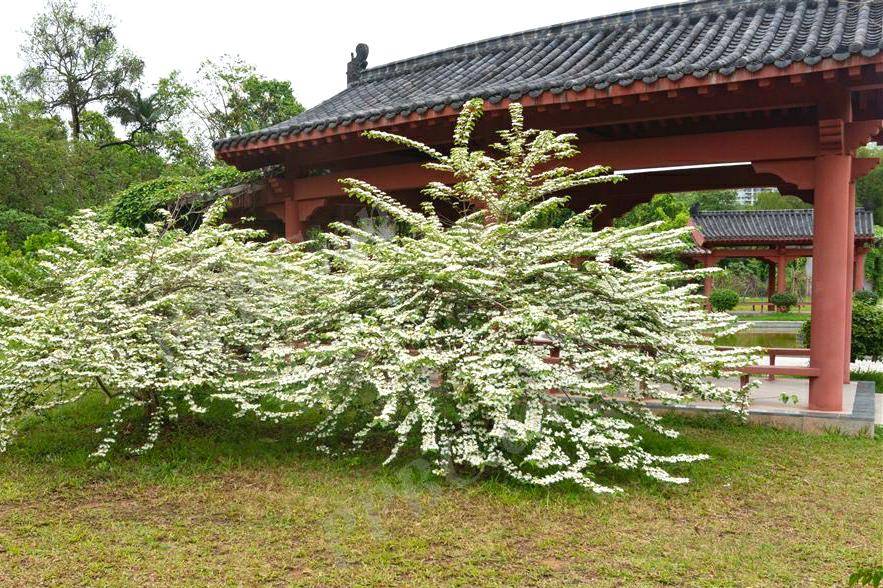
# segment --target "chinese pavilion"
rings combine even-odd
[[[337,179],[353,176],[375,184],[407,203],[416,203],[427,181],[450,179],[421,167],[421,157],[391,144],[369,141],[360,135],[365,129],[381,129],[403,134],[443,148],[448,142],[460,106],[471,97],[485,98],[487,114],[475,134],[479,141],[491,141],[495,129],[504,127],[507,104],[521,101],[529,126],[577,133],[581,152],[571,165],[609,164],[630,178],[616,185],[587,187],[572,193],[574,208],[605,203],[597,224],[603,226],[655,193],[745,187],[775,187],[815,205],[811,366],[793,369],[810,380],[810,409],[841,411],[847,370],[853,277],[856,181],[879,162],[855,158],[857,148],[876,138],[883,126],[883,0],[700,0],[558,25],[472,43],[376,67],[367,67],[368,47],[360,44],[348,65],[346,89],[297,117],[263,130],[215,142],[216,157],[244,170],[276,165],[285,170],[258,192],[238,199],[235,213],[250,216],[291,239],[301,239],[307,228],[356,214],[355,206],[345,199]]]
[[[814,213],[813,209],[787,210],[732,211],[704,211],[694,208],[689,224],[693,227],[692,235],[696,247],[688,252],[688,257],[706,267],[714,267],[723,259],[742,258],[760,259],[769,265],[767,295],[769,300],[775,293],[786,292],[786,269],[789,262],[796,259],[813,257],[813,239]],[[866,256],[876,240],[874,230],[873,212],[858,208],[855,213],[853,281],[853,288],[856,292],[864,288],[865,277],[864,270]],[[708,276],[705,281],[705,296],[711,295],[713,276]]]

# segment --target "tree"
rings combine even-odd
[[[113,100],[119,92],[139,79],[143,71],[143,62],[121,46],[116,39],[112,20],[96,7],[87,15],[78,14],[75,0],[51,0],[46,4],[45,11],[36,17],[28,33],[27,40],[21,48],[21,55],[28,65],[20,77],[25,88],[39,96],[51,111],[63,108],[69,112],[73,140],[80,139],[82,113],[92,104]]]
[[[164,133],[179,131],[179,121],[187,107],[192,90],[178,80],[178,72],[173,72],[167,77],[160,79],[152,93],[143,96],[139,89],[122,89],[115,96],[105,111],[108,116],[117,119],[128,130],[128,138],[102,145],[102,148],[126,144],[131,145],[142,145],[162,142],[160,136]]]
[[[674,404],[704,397],[738,408],[745,399],[742,391],[718,387],[709,380],[750,361],[751,350],[717,350],[714,341],[720,334],[740,329],[731,316],[705,313],[696,285],[683,285],[706,271],[682,271],[655,258],[659,255],[683,250],[685,229],[659,232],[659,224],[627,229],[591,230],[592,209],[552,225],[546,221],[569,200],[563,193],[578,186],[623,180],[602,166],[576,171],[552,163],[576,155],[575,135],[524,129],[521,105],[511,104],[512,125],[492,148],[500,157],[469,149],[470,134],[482,112],[482,100],[468,101],[456,125],[452,150],[446,154],[407,138],[373,131],[365,135],[416,149],[432,160],[427,166],[456,178],[455,185],[429,184],[424,194],[469,211],[451,226],[445,224],[428,201],[418,214],[370,184],[354,179],[343,181],[345,191],[403,226],[402,236],[379,235],[338,223],[325,239],[329,247],[312,253],[315,268],[298,289],[311,320],[304,320],[290,367],[280,379],[286,394],[321,421],[307,438],[324,447],[333,439],[351,439],[357,448],[371,435],[389,435],[395,443],[386,461],[392,461],[404,447],[416,449],[439,476],[456,470],[496,470],[525,483],[547,485],[568,480],[599,493],[617,490],[598,481],[598,467],[637,472],[666,482],[685,483],[665,470],[666,465],[703,458],[695,455],[656,456],[644,448],[636,425],[674,436],[639,400],[654,397]]]
[[[750,208],[756,210],[781,210],[804,209],[812,208],[812,206],[795,196],[787,195],[783,195],[777,191],[766,191],[758,194],[754,205]]]
[[[90,142],[101,148],[110,142],[116,142],[115,131],[112,122],[105,116],[98,112],[92,111],[84,111],[81,115],[81,138],[86,141]]]
[[[169,127],[156,135],[136,136],[136,145],[121,145],[113,149],[100,149],[102,145],[116,140],[112,123],[100,112],[88,109],[81,114],[81,137],[79,141],[70,141],[63,120],[56,115],[47,115],[42,105],[23,96],[9,77],[4,90],[0,88],[0,209],[0,230],[8,233],[10,243],[17,246],[38,227],[57,227],[70,214],[81,208],[102,206],[116,193],[133,183],[153,179],[168,172],[186,176],[200,170],[199,155],[179,132]]]
[[[657,194],[653,196],[650,202],[639,204],[614,222],[615,226],[624,227],[640,226],[649,223],[661,221],[660,230],[668,230],[686,226],[691,216],[691,208],[697,206],[702,210],[731,210],[739,208],[736,198],[736,193],[731,190],[707,191]]]
[[[856,187],[856,196],[857,204],[868,210],[873,211],[876,223],[879,224],[883,221],[883,165],[879,165],[867,175],[857,180]],[[861,157],[876,158],[883,161],[883,149],[875,145],[860,148],[858,155]]]
[[[698,204],[701,210],[736,210],[741,208],[737,200],[735,190],[711,190],[709,191],[703,191],[682,193],[680,196],[688,203],[688,207]]]
[[[286,120],[302,112],[304,108],[294,97],[290,82],[266,78],[260,75],[253,66],[234,56],[224,56],[218,61],[206,60],[201,64],[190,102],[191,108],[203,126],[208,140],[254,131]]]
[[[629,212],[614,221],[614,225],[618,227],[629,227],[640,226],[652,223],[659,223],[660,230],[669,230],[686,226],[690,217],[690,208],[687,199],[680,197],[676,194],[659,194],[652,197],[651,202],[639,204]]]
[[[157,154],[136,150],[127,146],[117,149],[100,150],[99,144],[87,139],[104,141],[111,137],[113,129],[105,117],[95,111],[86,111],[83,116],[83,138],[76,142],[69,142],[64,131],[64,123],[57,117],[35,116],[23,111],[13,113],[8,120],[0,121],[0,209],[13,209],[22,213],[43,217],[56,225],[68,215],[81,208],[102,206],[113,194],[133,183],[155,178],[167,172],[168,166],[165,160]],[[0,230],[7,230],[25,237],[28,233],[23,227],[15,228],[0,226]]]
[[[20,90],[19,86],[11,76],[5,75],[0,77],[0,121],[8,121],[11,115],[19,110],[25,99]]]

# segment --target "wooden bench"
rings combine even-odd
[[[799,366],[776,366],[776,357],[810,357],[811,350],[804,348],[767,348],[763,351],[769,358],[770,366],[748,366],[739,370],[742,374],[740,380],[743,387],[747,384],[751,375],[766,375],[769,381],[774,381],[777,376],[818,377],[820,373],[819,368]],[[722,350],[732,350],[734,347],[718,347]]]
[[[738,370],[741,372],[740,381],[740,385],[743,387],[747,386],[752,375],[767,375],[769,380],[774,380],[776,376],[792,376],[812,378],[817,377],[821,374],[821,369],[812,367],[788,367],[766,366],[748,366]]]
[[[748,384],[752,375],[766,375],[769,381],[774,381],[777,376],[790,376],[811,378],[819,376],[821,372],[820,368],[797,366],[775,366],[776,357],[810,357],[811,350],[804,348],[767,348],[763,351],[769,356],[770,366],[747,366],[739,369],[740,374],[740,385],[745,388]],[[533,345],[549,347],[549,355],[543,360],[552,365],[561,363],[560,350],[551,339],[544,337],[535,337],[525,342]],[[734,347],[718,347],[719,350],[732,350]]]

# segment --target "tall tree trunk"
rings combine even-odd
[[[73,104],[69,106],[71,114],[71,125],[73,137],[73,141],[78,141],[80,137],[81,130],[80,119],[80,113],[79,106]]]

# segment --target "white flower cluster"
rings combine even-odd
[[[106,454],[120,437],[124,420],[141,415],[143,441],[132,452],[151,448],[165,423],[183,410],[201,412],[215,399],[233,402],[238,412],[275,420],[308,412],[317,424],[304,435],[325,451],[345,440],[361,448],[371,436],[392,436],[391,461],[404,449],[421,453],[436,474],[495,469],[525,483],[546,485],[569,480],[600,493],[616,490],[597,481],[599,469],[629,470],[672,483],[686,482],[663,467],[706,457],[654,455],[644,449],[640,431],[649,429],[674,437],[640,401],[651,398],[675,404],[698,399],[719,401],[736,410],[744,409],[746,392],[716,386],[711,381],[753,361],[751,350],[717,350],[714,338],[739,330],[732,316],[706,313],[696,285],[706,270],[684,271],[657,258],[684,249],[683,231],[658,232],[658,227],[591,230],[592,210],[568,216],[566,191],[582,186],[623,180],[602,166],[579,171],[553,164],[576,153],[574,136],[524,129],[520,105],[511,106],[512,128],[500,133],[499,158],[469,147],[470,136],[482,112],[481,100],[467,103],[457,125],[452,152],[445,154],[406,138],[376,132],[369,135],[418,149],[431,160],[427,167],[451,173],[456,183],[428,185],[426,195],[464,212],[452,225],[436,213],[430,201],[417,213],[368,183],[347,179],[346,192],[392,219],[403,231],[392,237],[341,224],[322,239],[323,247],[258,242],[255,232],[220,224],[224,203],[217,203],[199,228],[188,234],[166,223],[149,227],[147,236],[101,223],[89,212],[75,218],[66,233],[69,243],[46,254],[44,281],[27,297],[0,289],[0,446],[4,448],[20,415],[79,399],[85,386],[97,385],[117,402],[97,453]]]
[[[883,362],[867,359],[857,360],[851,364],[851,371],[862,373],[879,373],[883,374]]]
[[[368,135],[416,148],[433,160],[428,167],[453,174],[455,185],[431,184],[425,194],[470,211],[449,226],[427,202],[422,213],[414,212],[377,188],[355,179],[343,182],[348,193],[405,226],[403,234],[391,240],[339,224],[329,249],[316,253],[332,268],[311,297],[316,318],[295,355],[283,381],[290,399],[324,415],[311,435],[318,444],[350,436],[359,447],[371,433],[392,434],[396,442],[389,455],[391,461],[406,446],[421,452],[439,476],[460,469],[497,469],[524,483],[544,485],[570,480],[600,493],[614,490],[595,481],[599,467],[638,471],[662,481],[685,483],[664,470],[662,465],[701,459],[705,456],[657,456],[644,451],[638,427],[673,436],[640,401],[649,397],[676,404],[696,399],[715,400],[742,411],[747,392],[718,387],[709,380],[752,362],[752,350],[717,350],[714,338],[739,329],[732,316],[706,313],[695,284],[705,271],[685,271],[654,259],[684,249],[683,231],[658,232],[658,227],[591,230],[592,210],[566,218],[564,192],[582,185],[622,180],[601,166],[578,172],[549,163],[575,154],[574,136],[524,130],[520,105],[511,106],[512,129],[502,132],[498,158],[468,148],[469,135],[482,111],[481,100],[467,103],[455,131],[454,147],[448,156],[404,137],[374,132]]]
[[[142,439],[132,451],[138,454],[152,447],[165,423],[178,417],[179,406],[200,413],[212,398],[223,398],[235,403],[241,412],[256,412],[268,419],[278,415],[259,408],[267,394],[275,395],[280,367],[289,351],[286,330],[296,318],[291,283],[297,279],[294,247],[286,242],[258,243],[256,231],[235,228],[218,223],[226,207],[222,200],[209,211],[201,226],[189,234],[174,227],[171,220],[148,227],[147,234],[100,222],[94,213],[86,211],[74,217],[65,232],[65,245],[44,252],[42,277],[26,295],[0,288],[0,447],[5,449],[19,416],[32,411],[41,411],[78,400],[86,388],[101,388],[116,404],[111,419],[100,430],[103,438],[96,453],[104,456],[119,439],[121,425],[136,415],[143,417]]]

